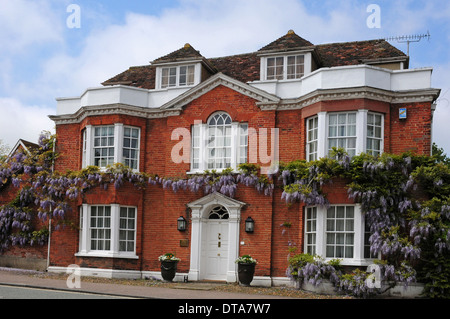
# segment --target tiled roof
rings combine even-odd
[[[212,65],[214,65],[217,70],[235,79],[245,83],[251,81],[259,79],[260,75],[260,59],[256,53],[250,53],[239,55],[231,56],[209,59]]]
[[[363,64],[369,62],[380,61],[398,58],[402,59],[408,62],[408,57],[402,52],[384,40],[373,40],[350,42],[315,45],[297,35],[293,31],[289,31],[286,35],[265,46],[256,52],[231,56],[206,59],[200,53],[191,46],[187,44],[182,48],[167,55],[153,61],[151,65],[144,66],[132,67],[120,74],[104,82],[103,85],[109,85],[120,84],[149,89],[155,89],[155,64],[194,60],[200,59],[209,66],[212,73],[221,72],[244,83],[260,79],[260,54],[271,52],[282,52],[300,49],[309,49],[314,50],[318,67],[331,67]]]
[[[117,85],[119,84],[131,86],[148,89],[154,89],[155,85],[156,67],[151,65],[147,65],[145,66],[139,66],[131,67],[127,70],[106,81],[101,84],[106,85]]]
[[[198,58],[202,59],[203,57],[200,53],[200,52],[194,49],[191,45],[187,43],[187,44],[182,48],[157,59],[152,62],[153,64],[158,63],[176,62],[186,60],[190,60]]]
[[[304,39],[299,36],[293,31],[289,29],[289,32],[285,35],[265,46],[257,52],[276,51],[287,51],[309,47],[315,46],[310,42]]]
[[[383,59],[402,57],[400,58],[408,58],[404,53],[388,43],[386,40],[369,40],[367,41],[363,41],[339,43],[334,43],[317,45],[316,48],[322,62],[323,66],[328,67],[363,64],[363,62],[371,60],[373,61]]]

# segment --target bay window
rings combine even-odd
[[[307,253],[320,256],[326,259],[342,259],[342,265],[365,265],[369,263],[370,256],[367,252],[367,233],[363,214],[361,213],[359,205],[333,205],[328,208],[320,207],[305,207],[305,234],[304,251]]]
[[[91,205],[83,204],[80,210],[80,235],[79,252],[75,255],[80,256],[111,257],[130,258],[137,258],[135,250],[136,244],[136,220],[137,216],[135,207],[130,207],[120,206],[116,204],[106,205]]]
[[[121,163],[135,170],[139,170],[140,136],[140,128],[125,126],[119,122],[113,125],[97,126],[92,126],[88,125],[83,131],[83,148],[82,167],[84,168],[91,165],[101,167],[99,168],[104,169],[109,165],[116,163]]]
[[[349,113],[343,113],[329,114],[328,121],[328,152],[330,152],[333,147],[344,148],[347,152],[350,157],[356,155],[356,112],[351,112]]]
[[[384,115],[366,110],[360,110],[348,112],[321,112],[314,116],[306,119],[306,159],[309,161],[328,156],[334,147],[339,148],[343,148],[349,156],[354,156],[364,152],[372,155],[377,156],[383,153],[384,139],[384,134],[383,130],[384,124]]]

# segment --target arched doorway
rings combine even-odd
[[[213,193],[188,204],[192,211],[191,222],[192,226],[191,233],[191,255],[189,276],[189,280],[195,281],[202,280],[221,280],[229,282],[236,282],[236,268],[235,261],[238,256],[239,250],[239,234],[240,212],[245,203],[230,198],[219,193]]]
[[[208,280],[226,280],[227,273],[228,251],[229,214],[225,207],[221,205],[214,206],[208,215],[208,218],[204,225],[205,236],[203,237],[202,250],[202,260],[204,263],[203,279]]]

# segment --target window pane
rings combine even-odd
[[[111,211],[109,206],[92,206],[91,209],[91,215],[89,229],[90,227],[91,241],[91,250],[109,250],[110,248],[111,233],[110,226],[110,215]]]
[[[382,137],[381,134],[381,127],[375,127],[375,130],[374,137],[380,138]]]
[[[138,166],[139,148],[139,140],[140,130],[135,128],[126,127],[124,129],[127,134],[124,134],[123,143],[123,163],[133,169],[138,169],[137,164]]]
[[[283,79],[283,72],[284,58],[282,57],[279,57],[275,58],[268,58],[267,61],[267,73],[266,71],[267,76],[267,80],[279,79]]]
[[[345,258],[353,258],[353,247],[349,246],[346,246],[345,249]]]
[[[341,206],[337,206],[336,210],[337,212],[336,217],[339,218],[344,218],[345,216],[345,207]]]
[[[311,119],[308,119],[307,124],[307,158],[309,161],[316,160],[317,158],[318,136],[318,119],[319,118],[315,117]]]
[[[161,88],[163,88],[172,87],[176,85],[176,74],[177,70],[176,67],[171,67],[173,68],[164,68],[162,69],[161,80]]]
[[[304,73],[304,58],[303,54],[298,56],[288,56],[287,59],[287,79],[294,79],[302,77]]]
[[[327,211],[327,218],[326,223],[327,227],[326,232],[326,257],[333,258],[353,258],[354,242],[354,206],[332,206]]]
[[[327,229],[325,230],[330,231],[334,231],[335,229],[335,221],[333,220],[327,220]]]
[[[329,114],[328,119],[328,150],[330,153],[333,147],[337,147],[342,148],[351,156],[355,155],[356,151],[356,113],[352,112],[353,113],[345,113]]]
[[[374,125],[379,126],[383,125],[382,124],[382,116],[380,115],[374,115],[374,119],[375,121]]]
[[[306,237],[305,235],[306,240],[305,245],[305,250],[307,253],[314,254],[316,253],[316,228],[317,208],[315,207],[309,207],[307,208],[306,209],[306,227],[305,231]]]
[[[344,244],[344,241],[345,235],[341,233],[340,234],[336,234],[336,244],[340,245]]]
[[[349,113],[348,116],[348,124],[355,124],[356,122],[356,113]]]
[[[122,207],[120,213],[119,234],[120,232],[119,245],[119,250],[122,251],[133,252],[135,245],[135,227],[136,223],[135,218],[136,214],[135,212],[135,208],[126,208]]]
[[[354,207],[352,206],[347,206],[346,209],[346,217],[349,218],[354,218]]]
[[[114,126],[104,126],[102,127],[96,127],[94,130],[94,145],[93,149],[94,157],[94,166],[105,167],[108,165],[113,164],[114,160]]]
[[[327,218],[334,218],[335,216],[335,209],[334,207],[330,207],[329,209],[328,207],[327,214]]]
[[[326,249],[326,256],[327,258],[334,257],[335,257],[334,248],[334,246],[327,246]]]
[[[368,117],[367,130],[367,139],[366,152],[375,156],[381,154],[383,137],[382,134],[382,115],[369,113],[367,116]]]

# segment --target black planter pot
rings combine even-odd
[[[252,263],[238,263],[238,273],[239,283],[244,286],[249,286],[252,281],[254,276],[255,268],[256,264]]]
[[[172,281],[176,274],[178,261],[161,261],[161,274],[163,279],[170,282]]]

